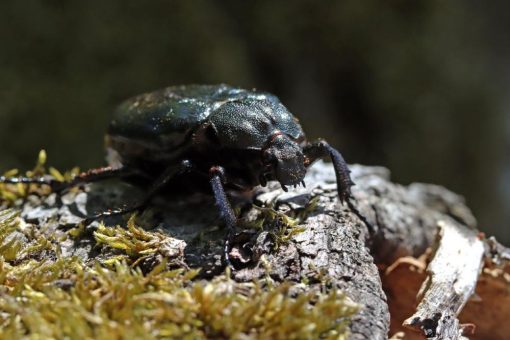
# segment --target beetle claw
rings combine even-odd
[[[306,186],[304,180],[302,180],[301,183],[304,188],[306,188]]]
[[[281,184],[282,189],[286,192],[288,192],[288,189],[285,185]]]

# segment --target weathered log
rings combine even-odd
[[[270,206],[279,214],[300,215],[299,224],[287,234],[288,240],[278,241],[272,228],[281,227],[281,221],[277,218],[259,231],[246,227],[237,234],[230,254],[238,269],[232,273],[234,280],[247,281],[270,276],[275,282],[292,281],[306,281],[313,287],[318,277],[328,277],[329,283],[342,289],[352,300],[363,305],[362,310],[351,323],[352,339],[384,339],[388,336],[390,316],[377,265],[384,269],[401,257],[422,255],[434,242],[438,221],[474,228],[476,221],[461,197],[439,186],[422,184],[403,186],[390,182],[388,169],[352,165],[352,176],[356,186],[352,188],[356,199],[353,203],[362,216],[338,202],[334,171],[328,163],[318,162],[310,169],[306,179],[307,189],[295,189],[285,193],[275,182],[246,195],[232,194],[235,205],[241,208],[242,219],[248,221],[259,218],[262,211],[251,205]],[[211,278],[224,272],[224,262],[222,258],[223,241],[226,232],[220,225],[212,198],[206,195],[170,193],[154,199],[151,207],[137,221],[147,228],[156,228],[170,236],[166,256],[176,265],[193,268],[202,268],[202,278]],[[51,232],[60,232],[63,225],[72,225],[80,221],[85,215],[130,201],[141,196],[142,190],[119,182],[108,182],[89,185],[60,197],[53,194],[48,197],[31,196],[21,204],[23,218],[27,221],[49,224]],[[99,223],[95,222],[85,227],[91,236],[76,241],[66,240],[62,251],[66,256],[77,255],[83,258],[93,259],[103,256],[93,247],[92,234]],[[109,225],[123,222],[122,218],[110,218],[104,222]],[[150,267],[158,259],[150,259],[140,265]],[[463,307],[461,303],[452,307],[457,311]],[[309,206],[311,202],[317,203],[313,210]],[[503,259],[507,253],[500,252]],[[462,301],[470,295],[466,293]]]

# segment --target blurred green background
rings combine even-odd
[[[41,147],[48,151],[49,163],[61,169],[78,165],[83,169],[103,165],[103,135],[114,106],[129,96],[175,84],[222,82],[249,88],[255,87],[275,93],[301,121],[310,139],[324,137],[341,150],[349,162],[383,165],[391,168],[394,180],[403,183],[415,181],[438,183],[464,195],[480,221],[481,228],[509,243],[510,161],[508,154],[510,123],[506,93],[510,83],[508,23],[502,19],[509,6],[500,2],[405,0],[285,1],[83,1],[1,1],[0,7],[0,172],[14,167],[31,168]]]

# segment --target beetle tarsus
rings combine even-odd
[[[51,178],[47,177],[10,177],[0,176],[0,183],[9,184],[28,184],[45,185],[50,186],[51,189],[54,190],[64,183],[64,182],[57,181]]]
[[[50,187],[53,192],[59,193],[82,183],[89,183],[103,180],[116,177],[124,177],[127,175],[134,174],[134,170],[122,167],[118,168],[109,167],[109,166],[89,170],[79,174],[69,181],[59,181],[54,179],[49,176],[39,177],[10,177],[0,176],[0,183],[13,184],[19,184],[17,183],[27,184],[46,185]]]
[[[370,223],[367,219],[357,208],[354,204],[352,200],[353,200],[352,196],[346,201],[349,208],[362,222],[366,225],[369,232],[372,236],[375,232],[375,229],[372,223]]]

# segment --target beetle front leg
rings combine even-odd
[[[230,268],[234,268],[231,263],[229,258],[230,246],[230,242],[234,234],[235,227],[237,226],[237,219],[233,210],[229,202],[224,189],[223,184],[225,181],[225,173],[223,168],[219,166],[214,166],[209,169],[211,187],[215,198],[216,203],[220,211],[220,215],[224,222],[228,230],[224,245],[224,254],[226,263]]]
[[[338,150],[332,147],[325,141],[321,140],[308,144],[302,149],[305,156],[305,165],[308,166],[312,164],[316,159],[321,158],[330,157],[333,163],[337,181],[337,188],[340,201],[343,203],[352,198],[351,188],[354,184],[350,176],[350,171],[344,159]]]

